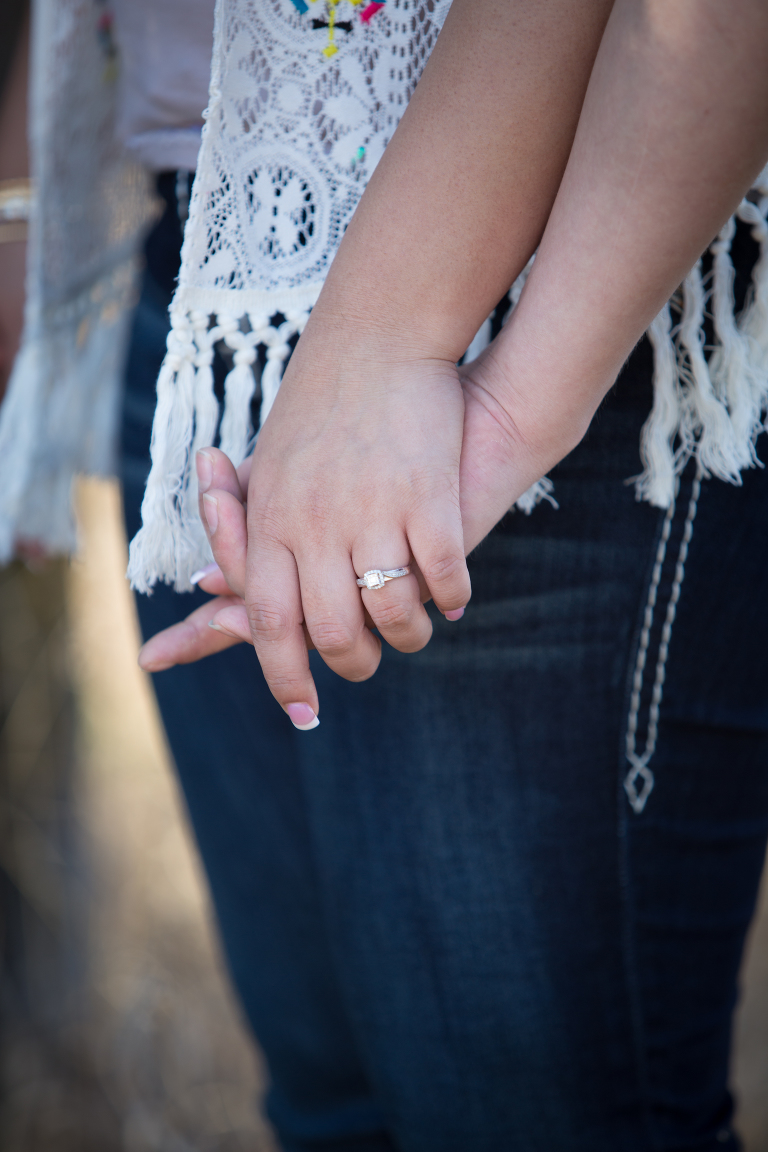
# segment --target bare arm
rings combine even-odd
[[[479,326],[512,283],[539,243],[568,160],[592,66],[614,0],[454,0],[425,72],[389,146],[372,177],[335,258],[308,329],[314,345],[319,326],[334,328],[334,339],[357,335],[349,321],[359,320],[366,351],[377,338],[388,348],[394,338],[404,350],[412,343],[415,352],[455,360],[463,354]]]
[[[504,447],[483,453],[474,441],[484,416],[472,405],[467,414],[474,423],[465,439],[462,494],[465,522],[474,525],[466,544],[471,548],[502,514],[528,477],[543,473],[577,442],[634,344],[735,208],[768,158],[768,7],[760,0],[617,0],[596,60],[570,159],[532,271],[517,312],[469,383],[472,394],[503,429]]]

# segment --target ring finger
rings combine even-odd
[[[366,624],[366,617],[358,595],[349,556],[339,553],[332,562],[305,553],[296,556],[301,586],[301,597],[306,627],[315,647],[327,665],[339,675],[351,681],[362,681],[373,675],[380,661],[381,643]]]
[[[355,570],[361,579],[368,572],[385,572],[408,566],[413,570],[408,574],[389,579],[380,587],[365,587],[361,589],[363,603],[383,638],[393,647],[402,652],[416,652],[426,646],[432,634],[432,623],[421,601],[420,590],[407,540],[402,533],[393,532],[374,539],[361,541],[353,550],[353,562]]]

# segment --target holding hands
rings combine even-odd
[[[432,626],[421,603],[431,597],[447,618],[457,619],[471,594],[465,558],[523,493],[577,444],[629,352],[746,193],[768,158],[768,8],[759,0],[730,4],[726,39],[718,0],[678,0],[674,6],[635,0],[486,1],[480,21],[471,0],[455,0],[422,79],[353,216],[250,462],[236,472],[221,452],[206,448],[198,458],[202,511],[218,568],[199,581],[216,598],[144,646],[140,663],[154,672],[251,639],[274,695],[299,727],[315,727],[319,704],[306,653],[311,645],[344,678],[361,681],[375,673],[382,649],[373,629],[401,652],[415,652],[428,642]],[[538,247],[536,262],[509,325],[473,364],[455,367],[477,329]],[[355,581],[367,571],[409,566],[412,573],[361,593]]]
[[[373,629],[400,652],[418,651],[430,640],[432,625],[422,603],[431,598],[450,621],[460,619],[471,592],[465,558],[514,502],[571,445],[552,443],[551,430],[521,430],[498,396],[511,397],[491,348],[468,368],[427,358],[346,364],[343,379],[314,391],[316,375],[301,376],[301,344],[252,456],[237,470],[218,448],[203,449],[197,460],[201,513],[217,563],[198,580],[201,587],[215,597],[180,623],[152,638],[142,650],[141,666],[152,671],[195,660],[244,640],[253,643],[272,692],[299,727],[315,727],[319,704],[306,653],[314,647],[332,669],[353,682],[373,676],[380,660],[381,644]],[[356,579],[370,569],[410,565],[412,572],[377,589],[357,588]],[[572,435],[575,444],[584,430],[581,425]],[[362,396],[359,381],[369,382]]]

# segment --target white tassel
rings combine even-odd
[[[157,382],[158,400],[153,427],[151,451],[152,464],[142,507],[143,525],[130,547],[128,575],[135,590],[148,593],[158,579],[171,583],[177,591],[191,590],[190,574],[210,561],[210,548],[199,516],[197,485],[194,458],[198,449],[214,443],[220,410],[214,393],[212,363],[216,341],[223,340],[234,352],[234,366],[225,379],[225,398],[219,433],[220,447],[237,466],[252,449],[253,437],[250,408],[256,385],[253,369],[259,344],[267,347],[267,363],[262,376],[262,424],[278,392],[284,365],[291,351],[289,340],[302,331],[309,317],[309,309],[293,310],[276,329],[268,316],[248,313],[250,330],[230,313],[219,313],[213,326],[208,313],[199,309],[189,313],[172,307],[168,351]]]
[[[684,305],[679,337],[680,345],[687,354],[688,362],[681,367],[681,375],[686,383],[684,409],[681,415],[681,437],[687,452],[686,422],[696,439],[695,452],[705,477],[710,475],[740,485],[740,459],[728,410],[715,392],[704,352],[704,336],[703,329],[705,297],[701,274],[701,266],[698,262],[683,282]]]
[[[713,318],[718,343],[710,359],[709,370],[715,392],[727,405],[733,430],[734,446],[740,469],[751,467],[756,461],[754,443],[761,424],[760,405],[753,387],[749,340],[738,327],[734,313],[734,286],[735,272],[730,256],[732,240],[736,230],[735,220],[731,218],[711,247],[713,255]]]
[[[740,328],[748,342],[749,349],[753,403],[762,416],[768,402],[768,224],[765,219],[768,214],[768,199],[763,198],[757,206],[745,199],[737,212],[741,220],[751,225],[753,238],[759,245],[760,255],[752,275],[752,296],[740,320]]]
[[[545,499],[556,510],[559,506],[552,494],[554,490],[554,484],[547,476],[535,482],[515,503],[515,507],[529,516],[536,505]]]
[[[267,362],[263,370],[261,380],[261,391],[262,395],[260,417],[260,426],[264,425],[278,392],[282,378],[284,367],[290,348],[286,345],[279,345],[268,349],[267,354]]]
[[[207,539],[199,514],[197,477],[195,463],[197,453],[200,449],[214,445],[219,416],[219,405],[215,395],[213,372],[214,345],[219,336],[218,329],[210,327],[208,314],[198,310],[191,314],[195,344],[197,349],[193,390],[194,434],[183,491],[182,521],[191,538],[195,540],[196,555],[207,556],[209,551]]]
[[[679,428],[682,408],[682,394],[679,382],[676,350],[673,341],[670,309],[668,304],[654,320],[647,332],[654,351],[654,401],[652,410],[641,432],[640,452],[645,471],[635,480],[636,497],[663,509],[669,507],[674,496],[675,480],[677,469],[673,443]]]
[[[256,359],[255,334],[243,332],[231,316],[219,315],[219,325],[225,342],[234,352],[234,366],[225,379],[225,401],[220,433],[220,447],[236,467],[246,458],[252,439],[252,428],[250,407],[255,388],[255,379],[252,366]]]
[[[285,320],[278,328],[270,327],[260,329],[259,333],[262,342],[267,348],[267,361],[261,376],[261,399],[260,426],[264,425],[277,395],[286,363],[291,351],[288,341],[295,335],[302,332],[309,317],[309,310],[301,310],[287,314]]]
[[[207,557],[199,555],[199,537],[194,527],[191,534],[186,531],[189,510],[184,493],[190,461],[189,457],[194,431],[195,362],[198,351],[194,343],[192,326],[186,313],[171,310],[171,331],[167,338],[167,353],[157,381],[157,406],[153,426],[150,453],[152,464],[142,505],[142,527],[130,545],[128,573],[133,589],[148,593],[158,578],[173,584],[177,591],[189,590],[190,560],[206,562]]]
[[[464,363],[468,364],[475,360],[488,345],[491,337],[492,318],[488,317],[480,327],[468,348],[464,357]]]

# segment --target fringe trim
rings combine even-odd
[[[676,482],[691,457],[696,457],[703,478],[715,477],[739,486],[743,469],[761,465],[754,448],[768,409],[768,167],[755,183],[760,200],[745,199],[710,247],[713,263],[710,287],[704,283],[702,260],[695,265],[672,300],[657,316],[647,331],[654,351],[654,404],[641,435],[642,474],[633,478],[637,499],[665,509],[673,503]],[[151,447],[152,466],[142,509],[143,527],[131,544],[128,574],[136,591],[149,592],[158,579],[171,583],[179,591],[191,589],[190,574],[210,561],[210,550],[198,515],[194,452],[214,440],[218,428],[221,448],[239,465],[253,446],[250,405],[259,387],[262,424],[274,402],[290,350],[289,340],[302,331],[322,285],[280,294],[218,290],[203,291],[181,284],[172,307],[168,351],[158,382],[158,402]],[[737,218],[749,224],[760,251],[746,308],[734,318],[734,267],[730,256]],[[234,365],[226,380],[224,409],[220,422],[211,369],[214,346],[220,339],[234,354]],[[557,508],[552,481],[547,476],[534,483],[514,504],[527,515],[544,499]],[[485,321],[467,350],[466,360],[477,358],[490,341],[491,319]],[[507,321],[518,302],[534,258],[510,288]],[[707,359],[704,326],[709,305],[717,343]],[[266,350],[266,363],[259,376],[255,369],[260,345]],[[235,303],[243,310],[239,319],[225,306]],[[286,318],[277,326],[270,321],[278,311]]]
[[[292,338],[302,333],[321,286],[283,297],[269,296],[269,311],[249,311],[239,317],[224,309],[213,312],[189,305],[219,303],[216,296],[210,299],[180,287],[171,309],[167,351],[157,383],[157,405],[150,448],[151,466],[142,507],[142,528],[130,544],[128,573],[133,589],[149,594],[158,579],[172,584],[177,591],[191,591],[190,574],[211,561],[211,550],[199,516],[195,455],[200,448],[217,443],[237,467],[253,449],[254,435],[251,418],[251,402],[260,395],[260,424],[266,419],[279,389]],[[233,366],[226,378],[223,411],[214,394],[212,364],[216,344],[220,342],[233,353]],[[259,347],[265,350],[266,364],[258,372]],[[230,303],[241,298],[237,293],[220,293]],[[285,318],[279,325],[272,323],[278,311]]]
[[[756,438],[765,428],[765,414],[768,407],[768,197],[763,194],[757,204],[745,198],[735,216],[750,225],[761,254],[752,275],[751,294],[739,318],[734,316],[734,270],[730,251],[736,229],[735,217],[729,220],[709,249],[713,259],[711,290],[706,288],[702,276],[702,260],[690,271],[677,295],[654,320],[648,332],[654,351],[654,406],[641,434],[642,474],[634,479],[637,498],[663,509],[672,506],[676,481],[692,456],[697,459],[703,478],[714,477],[740,486],[742,469],[762,465],[756,454]],[[704,322],[710,305],[716,342],[708,361],[704,344]],[[680,322],[673,324],[673,306],[682,304]],[[767,169],[755,184],[764,193]]]

